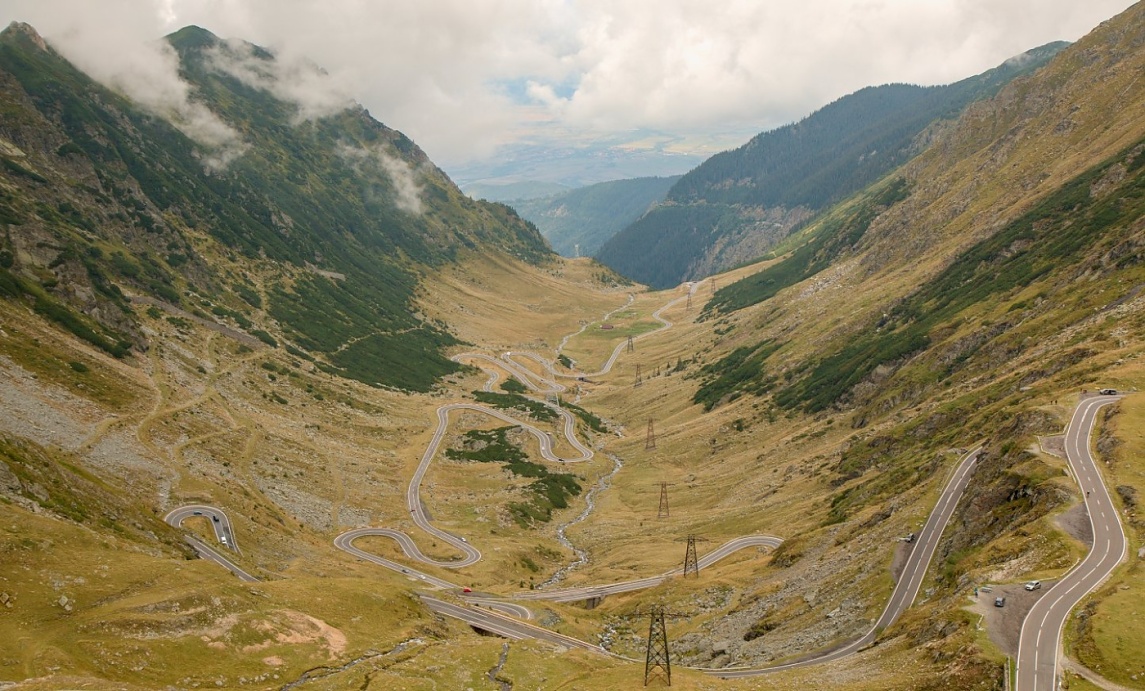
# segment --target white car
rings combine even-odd
[[[1037,580],[1026,583],[1024,587],[1026,591],[1033,591],[1041,588],[1041,583]]]

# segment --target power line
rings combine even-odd
[[[665,685],[671,686],[671,671],[667,632],[665,622],[665,618],[690,618],[692,615],[666,611],[664,604],[651,605],[650,610],[633,612],[637,615],[649,614],[650,619],[646,653],[646,662],[644,680],[644,686],[648,686],[650,682],[657,681],[661,682]]]
[[[693,534],[689,534],[686,539],[687,544],[683,570],[683,577],[687,577],[690,573],[694,574],[698,579],[699,576],[699,570],[696,546],[697,541],[707,542],[707,539]]]
[[[661,488],[658,512],[658,518],[665,518],[670,516],[668,498],[668,491],[669,483],[663,481],[659,483]]]

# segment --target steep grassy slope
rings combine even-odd
[[[535,224],[557,252],[564,256],[593,256],[602,244],[623,228],[634,221],[660,201],[680,176],[657,178],[640,178],[607,182],[543,197],[509,202],[524,218]]]
[[[96,84],[43,44],[30,28],[14,25],[0,37],[0,82],[4,88],[2,221],[5,225],[0,286],[7,298],[23,297],[67,329],[119,357],[144,344],[124,289],[218,316],[272,344],[284,341],[331,371],[369,383],[424,390],[456,367],[438,352],[454,340],[442,327],[419,320],[410,307],[419,271],[451,261],[467,250],[497,251],[541,262],[549,255],[541,237],[506,206],[469,201],[406,137],[381,125],[358,106],[308,121],[300,119],[299,107],[239,78],[243,70],[270,70],[274,57],[249,45],[222,42],[202,29],[188,28],[169,37],[197,99],[211,107],[243,139],[214,149],[194,142],[170,124]]]
[[[1035,76],[1010,84],[995,98],[973,106],[911,164],[815,221],[769,266],[717,292],[707,312],[715,339],[709,354],[700,346],[692,400],[710,410],[708,428],[774,429],[785,420],[819,419],[811,432],[839,442],[816,463],[819,528],[805,531],[791,551],[804,559],[810,545],[849,544],[912,509],[906,488],[939,483],[949,449],[984,442],[987,453],[976,472],[969,501],[959,509],[923,606],[894,630],[959,665],[958,641],[997,661],[1007,650],[1003,643],[971,633],[961,608],[972,585],[1061,573],[1087,548],[1063,529],[1062,512],[1079,501],[1052,444],[1080,391],[1106,386],[1132,390],[1142,384],[1145,263],[1145,95],[1138,78],[1145,66],[1145,8],[1136,6],[1062,53]],[[1099,634],[1082,624],[1079,643],[1093,661],[1123,659],[1114,639],[1141,641],[1145,633],[1139,625],[1119,626],[1105,610]],[[753,630],[766,642],[809,608],[765,609]],[[1109,591],[1134,601],[1138,580],[1120,573]],[[1144,538],[1127,503],[1123,504],[1133,552]],[[1123,469],[1107,480],[1133,487],[1136,469]],[[1106,440],[1097,450],[1106,454],[1116,446]]]
[[[603,601],[594,609],[552,604],[533,608],[539,623],[640,660],[650,604],[664,604],[688,616],[669,621],[675,687],[689,689],[998,689],[1007,650],[988,633],[1017,623],[1012,608],[967,611],[976,584],[1016,587],[1025,578],[1053,579],[1086,548],[1062,526],[1063,512],[1079,501],[1054,442],[1082,388],[1145,386],[1145,276],[1141,260],[1142,41],[1145,9],[1136,8],[1067,50],[1040,75],[969,111],[914,162],[826,213],[765,266],[742,268],[686,292],[634,293],[589,259],[531,264],[505,253],[468,253],[427,267],[410,306],[470,345],[446,351],[561,353],[594,372],[626,335],[656,329],[655,310],[676,326],[633,343],[610,372],[567,381],[563,396],[604,420],[608,433],[577,424],[597,457],[584,465],[546,466],[597,492],[590,512],[583,491],[545,522],[518,525],[510,507],[531,497],[529,483],[493,464],[436,457],[420,495],[435,524],[465,537],[484,554],[471,568],[428,571],[480,591],[511,593],[537,586],[577,559],[560,535],[586,554],[561,582],[583,586],[657,574],[680,566],[687,534],[705,536],[701,552],[734,537],[761,532],[786,539],[779,551],[747,550],[690,578]],[[316,688],[496,688],[498,677],[520,687],[631,688],[641,684],[641,664],[536,643],[494,640],[430,614],[415,598],[419,582],[336,551],[331,539],[349,526],[405,528],[428,554],[447,560],[454,551],[411,527],[404,492],[445,403],[472,401],[489,376],[468,367],[443,377],[430,395],[381,390],[333,375],[292,351],[264,346],[200,293],[182,301],[186,314],[131,306],[148,352],[120,358],[60,329],[29,300],[0,300],[0,534],[0,589],[14,606],[0,610],[0,638],[22,643],[0,654],[0,680],[26,680],[29,688],[279,687],[305,678]],[[918,529],[961,451],[980,442],[986,450],[913,608],[870,649],[838,663],[743,681],[714,679],[683,665],[720,668],[789,659],[863,634],[880,613],[907,545],[896,539]],[[1141,601],[1139,565],[1116,573],[1073,638],[1087,664],[1130,664],[1145,627],[1117,614]],[[231,514],[242,552],[234,558],[264,581],[243,585],[210,563],[191,561],[158,519],[169,508],[192,501],[219,504]],[[1144,491],[1133,446],[1114,441],[1140,437],[1142,412],[1131,395],[1104,425],[1097,444],[1113,484]],[[475,411],[452,413],[445,446],[459,449],[505,425]],[[244,303],[272,301],[265,285],[315,275],[312,268],[271,270],[257,258]],[[188,235],[203,264],[227,260],[206,230]],[[357,545],[404,564],[406,558],[391,539],[369,538]],[[234,302],[231,310],[283,335],[261,310]],[[541,464],[535,443],[504,433],[531,463]],[[662,482],[669,486],[670,516],[657,517]],[[1140,521],[1127,521],[1134,548],[1142,544]],[[1115,679],[1133,688],[1130,670]]]
[[[1067,44],[1053,43],[1030,51],[984,73],[947,86],[925,88],[899,84],[867,88],[844,97],[796,123],[759,135],[738,149],[715,155],[687,174],[670,190],[664,203],[621,232],[601,248],[598,259],[625,275],[656,287],[666,287],[688,278],[698,278],[760,256],[810,215],[868,186],[915,155],[928,141],[922,133],[938,121],[953,118],[969,103],[992,96],[1011,80],[1039,68]]]
[[[775,402],[819,410],[837,403],[874,370],[942,341],[954,362],[942,365],[947,377],[987,342],[1034,318],[1069,319],[1067,294],[1078,277],[1134,270],[1140,261],[1144,124],[1136,114],[1142,96],[1130,77],[1142,58],[1134,40],[1102,33],[1081,46],[1070,48],[1036,77],[1016,83],[993,100],[971,109],[960,123],[896,177],[826,216],[804,234],[805,244],[761,272],[721,289],[708,309],[727,314],[759,302],[766,306],[787,288],[812,278],[802,295],[786,294],[783,310],[814,300],[817,311],[850,302],[860,306],[849,320],[838,320],[828,331],[811,323],[788,338],[771,339],[788,347],[767,346],[785,377]],[[992,309],[986,306],[1002,306],[1022,315],[991,326],[987,333],[956,344],[968,332],[966,310]],[[818,357],[797,364],[785,356],[833,332],[835,338],[816,348]],[[725,377],[725,383],[705,392],[709,400],[731,392],[736,385]],[[862,298],[826,289],[845,285]],[[1094,103],[1083,116],[1076,102]],[[1087,68],[1078,70],[1078,56],[1086,56]]]

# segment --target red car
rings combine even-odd
[[[472,589],[468,587],[464,587],[462,591],[464,593],[471,593],[472,591]]]

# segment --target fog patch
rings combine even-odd
[[[140,42],[81,25],[71,25],[48,38],[48,42],[79,69],[96,81],[126,97],[140,107],[168,122],[199,146],[198,158],[209,172],[219,172],[245,152],[248,147],[237,132],[201,102],[194,100],[193,87],[179,76],[179,59],[174,49],[165,41]]]
[[[420,171],[405,160],[390,154],[378,145],[369,149],[345,145],[340,152],[343,157],[351,161],[355,168],[360,171],[365,165],[374,165],[386,174],[391,183],[394,195],[392,201],[397,208],[412,215],[421,215],[423,208],[421,196],[422,186],[419,182]]]
[[[269,93],[278,99],[295,105],[298,109],[296,123],[321,118],[343,111],[356,105],[346,92],[325,70],[306,58],[289,54],[273,54],[242,40],[228,39],[209,49],[205,55],[208,67],[233,77],[245,85]]]

